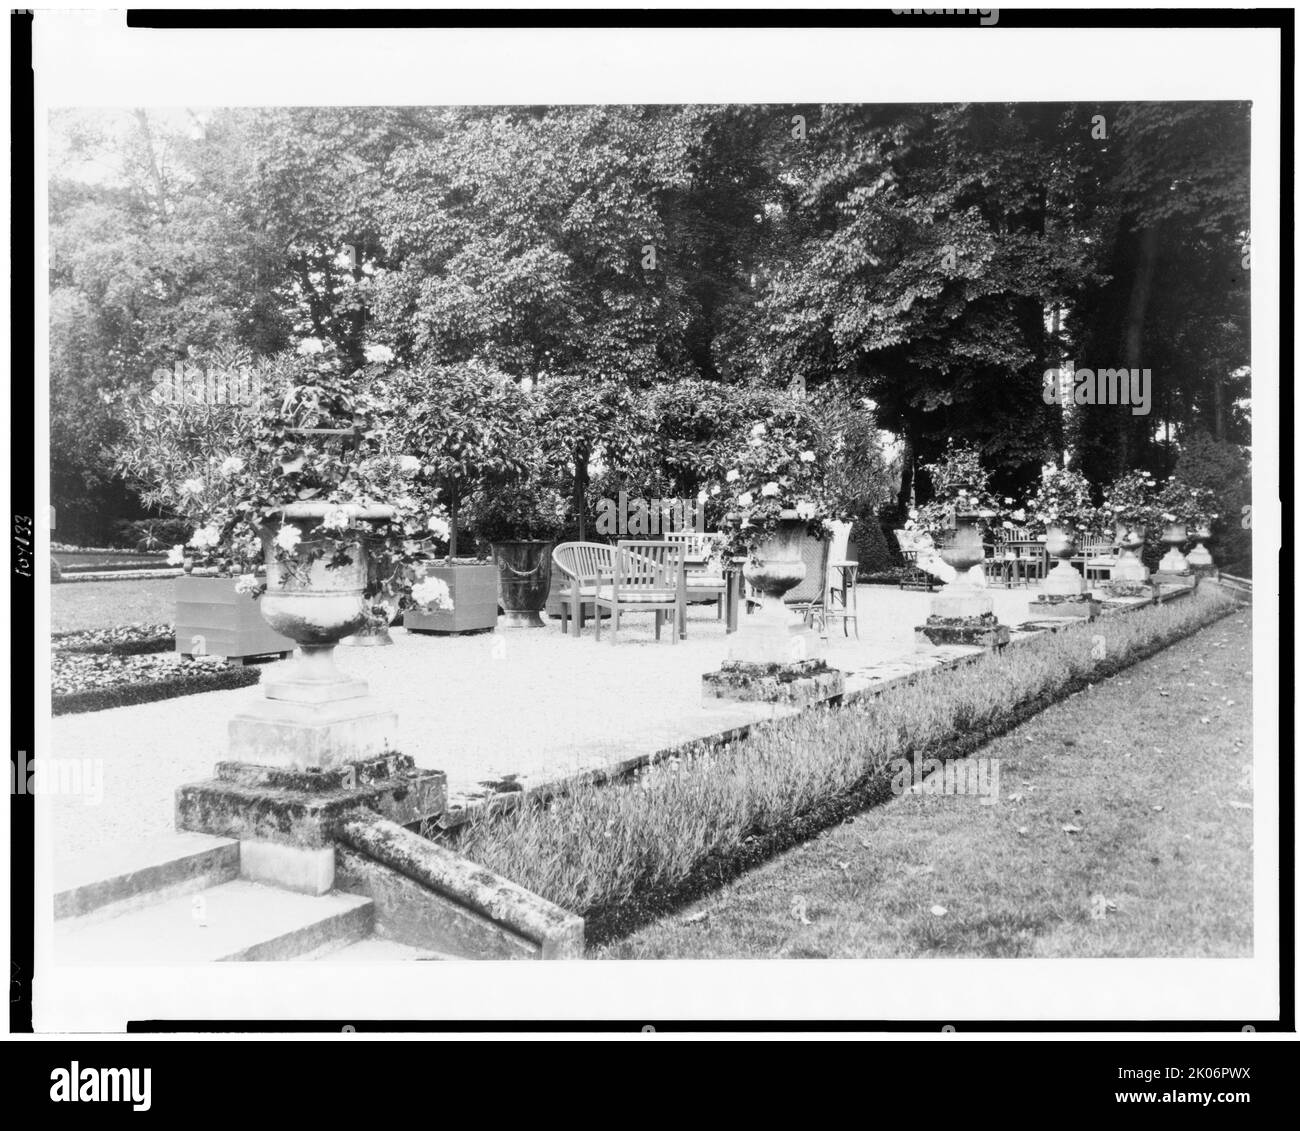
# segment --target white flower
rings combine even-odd
[[[422,607],[426,609],[438,608],[451,609],[453,604],[446,582],[441,579],[426,577],[413,586],[411,591],[413,599]]]
[[[447,520],[437,515],[431,515],[427,523],[427,530],[433,538],[439,541],[448,541],[450,538],[450,526]]]
[[[720,493],[722,489],[720,485],[715,484],[711,489],[710,494],[716,496]]]
[[[237,580],[234,587],[236,592],[245,595],[255,595],[259,593],[262,587],[254,574],[242,574]]]
[[[339,507],[328,512],[322,519],[322,526],[327,529],[338,530],[346,529],[351,523],[351,516],[345,508]]]
[[[190,495],[197,495],[203,492],[204,488],[204,482],[202,478],[195,477],[182,481],[181,488],[182,493]]]
[[[806,450],[801,452],[799,457],[802,462],[807,463],[811,463],[815,461],[815,453],[810,450]]]
[[[297,348],[297,353],[301,355],[312,355],[324,352],[325,346],[319,339],[310,337],[302,339]]]
[[[799,501],[794,508],[798,516],[805,521],[810,520],[815,517],[817,510],[816,504],[810,501]]]
[[[184,559],[184,545],[175,545],[169,551],[167,557],[168,564],[172,566],[181,565]]]
[[[746,492],[739,496],[738,501],[739,505],[746,507],[751,505],[753,501],[753,496],[752,492]]]
[[[766,427],[764,423],[760,422],[752,426],[750,433],[751,437],[760,437],[766,434]]]
[[[190,545],[200,549],[209,549],[216,546],[220,539],[220,530],[216,525],[210,524],[195,531],[190,540]]]
[[[736,482],[740,477],[740,473],[738,469],[727,470],[726,477],[727,482]]]
[[[366,361],[370,363],[382,363],[391,362],[394,358],[394,351],[389,347],[382,345],[371,345],[364,348],[364,356]]]
[[[413,455],[403,455],[399,457],[399,467],[402,473],[407,474],[418,472],[422,465],[420,459]]]
[[[229,476],[237,473],[243,470],[246,462],[241,458],[232,456],[224,460],[220,467],[220,471],[223,476]]]
[[[292,552],[301,540],[301,532],[295,525],[282,525],[275,538],[275,544],[281,549],[287,552]]]
[[[766,497],[775,497],[779,492],[779,485],[775,482],[767,482],[761,489],[761,494]]]

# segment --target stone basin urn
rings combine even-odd
[[[1111,573],[1112,579],[1117,581],[1146,582],[1150,573],[1142,561],[1141,552],[1146,540],[1146,531],[1145,526],[1120,520],[1116,524],[1115,536],[1118,552],[1115,565]]]
[[[955,516],[956,527],[944,542],[939,553],[940,558],[958,573],[951,585],[978,588],[986,586],[983,574],[984,550],[983,540],[977,526],[978,512],[958,510]]]
[[[741,620],[738,630],[733,636],[729,654],[731,659],[754,663],[794,663],[821,655],[821,641],[784,602],[784,596],[806,578],[807,569],[801,551],[808,538],[808,523],[792,510],[783,510],[774,529],[754,545],[742,569],[743,576],[753,587],[759,606],[755,612]]]
[[[1209,525],[1202,525],[1192,529],[1190,535],[1195,544],[1192,550],[1185,556],[1189,566],[1195,568],[1213,568],[1214,564],[1213,558],[1205,544],[1213,536]]]
[[[1182,548],[1188,540],[1186,523],[1172,522],[1165,524],[1160,540],[1166,551],[1159,564],[1160,573],[1187,574],[1190,568],[1187,559],[1182,552]]]
[[[296,527],[302,537],[287,559],[275,545],[273,529],[260,527],[267,570],[267,589],[260,599],[261,613],[271,627],[298,644],[298,657],[280,666],[274,681],[265,682],[267,697],[314,703],[366,694],[365,682],[348,678],[334,665],[334,647],[345,637],[367,626],[370,603],[365,596],[369,564],[361,538],[343,548],[347,560],[335,563],[336,540],[320,537],[321,522],[328,513],[343,509],[355,520],[379,522],[393,518],[394,510],[391,506],[301,502],[289,504],[283,509],[284,524]]]
[[[1046,576],[1043,585],[1044,592],[1050,595],[1067,596],[1080,595],[1085,591],[1082,574],[1071,565],[1070,560],[1075,551],[1077,543],[1077,533],[1072,526],[1057,524],[1047,526],[1045,545],[1047,551],[1057,562]]]

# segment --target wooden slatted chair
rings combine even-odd
[[[720,532],[682,531],[664,534],[663,540],[681,544],[684,548],[684,566],[686,575],[687,601],[716,601],[718,620],[724,617],[729,582],[720,557],[721,545],[724,536]]]
[[[559,594],[561,601],[561,629],[566,635],[569,630],[569,620],[573,620],[575,637],[581,635],[584,619],[585,606],[593,605],[599,586],[612,582],[615,566],[615,549],[607,544],[583,542],[567,542],[556,546],[552,552],[553,563],[560,571],[565,580]],[[598,626],[600,614],[597,608],[596,613]]]
[[[923,589],[928,592],[934,590],[935,576],[920,568],[918,560],[922,549],[918,536],[914,532],[897,528],[894,532],[904,563],[899,585],[900,589],[909,590]]]
[[[1085,582],[1102,580],[1102,573],[1108,580],[1117,561],[1113,535],[1103,535],[1087,533],[1080,535],[1077,560],[1081,561]]]
[[[598,585],[593,601],[597,612],[596,639],[601,637],[600,609],[609,608],[611,615],[611,639],[616,644],[621,615],[631,611],[655,611],[655,638],[659,640],[665,613],[672,613],[671,642],[675,644],[685,627],[686,589],[683,547],[680,542],[619,540],[615,556],[611,583]]]

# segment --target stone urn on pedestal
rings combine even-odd
[[[1146,540],[1145,526],[1120,520],[1116,525],[1115,537],[1118,551],[1115,564],[1111,572],[1112,581],[1117,582],[1143,584],[1149,582],[1149,571],[1142,561],[1141,552]]]
[[[1216,572],[1213,558],[1205,544],[1212,537],[1212,531],[1208,525],[1201,525],[1192,528],[1190,535],[1195,544],[1193,548],[1186,556],[1186,560],[1190,568],[1197,573],[1212,573]]]
[[[1100,615],[1100,607],[1087,592],[1082,573],[1074,568],[1070,560],[1077,547],[1077,532],[1073,526],[1056,524],[1046,527],[1045,549],[1057,562],[1044,578],[1042,591],[1030,604],[1030,614],[1052,618],[1063,617],[1083,617],[1091,621]]]
[[[825,645],[818,635],[784,603],[784,596],[807,576],[800,547],[808,537],[808,523],[792,510],[784,510],[774,529],[754,546],[741,571],[758,596],[758,608],[748,616],[741,616],[736,632],[731,636],[727,659],[719,671],[704,674],[704,699],[760,700],[798,704],[834,697],[843,694],[843,674],[824,661]]]
[[[999,622],[993,610],[993,600],[983,573],[984,547],[978,524],[979,513],[971,510],[957,510],[955,517],[955,528],[944,540],[939,553],[940,558],[956,572],[956,577],[931,598],[930,614],[925,624],[916,629],[917,644],[923,647],[958,644],[985,647],[1001,647],[1009,641],[1009,629]]]
[[[261,683],[262,696],[228,723],[230,760],[217,763],[215,780],[180,787],[176,797],[177,828],[241,840],[241,876],[317,895],[333,887],[335,832],[361,810],[376,811],[404,825],[437,814],[446,807],[445,775],[416,769],[412,758],[395,753],[397,715],[371,698],[366,682],[337,668],[333,651],[341,639],[367,622],[367,556],[362,539],[345,546],[320,536],[321,521],[336,505],[294,502],[283,509],[284,526],[298,529],[300,540],[287,556],[278,552],[270,531],[261,531],[266,554],[267,586],[259,610],[273,629],[297,643],[297,656],[268,667]],[[383,522],[393,516],[390,506],[343,506],[353,520]]]
[[[1182,552],[1182,548],[1188,541],[1187,527],[1185,523],[1174,522],[1165,524],[1160,540],[1166,551],[1159,564],[1159,572],[1164,573],[1184,575],[1189,572],[1188,560]]]

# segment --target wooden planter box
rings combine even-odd
[[[235,590],[235,579],[230,577],[200,577],[184,575],[176,579],[176,651],[187,656],[204,654],[222,657],[239,663],[248,657],[275,654],[285,657],[290,656],[296,646],[293,641],[273,630],[263,618],[257,601]]]
[[[411,610],[404,611],[403,622],[407,631],[429,633],[457,633],[495,629],[498,615],[497,568],[493,563],[467,563],[432,567],[427,570],[427,576],[441,579],[447,584],[453,603],[452,610],[437,609],[427,613]]]

